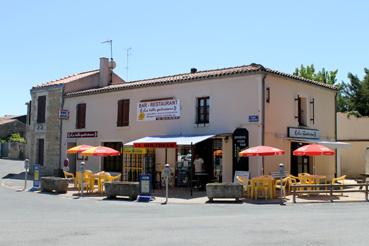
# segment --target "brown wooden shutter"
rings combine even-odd
[[[129,126],[129,99],[125,99],[127,100],[123,100],[123,115],[122,120],[123,126]]]
[[[118,103],[117,121],[117,125],[118,127],[123,126],[123,100],[119,100]]]
[[[78,104],[77,107],[77,111],[76,128],[78,129],[85,128],[86,109],[86,104]]]
[[[39,96],[38,99],[37,119],[37,123],[45,123],[45,119],[46,101],[46,96]]]

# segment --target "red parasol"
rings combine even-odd
[[[98,146],[96,147],[92,147],[82,152],[81,153],[82,156],[116,156],[120,155],[120,152],[114,149],[107,147],[102,146]]]
[[[68,155],[69,154],[73,154],[80,153],[88,149],[93,147],[94,146],[86,145],[77,145],[79,146],[75,146],[67,150]]]
[[[239,156],[243,157],[256,156],[268,156],[279,155],[283,155],[285,152],[282,150],[274,147],[266,146],[255,146],[257,147],[252,147],[242,151],[239,154]]]
[[[335,154],[335,151],[325,146],[317,144],[308,144],[310,145],[305,145],[293,151],[293,155],[298,156],[304,156],[302,155],[310,156],[329,155],[331,155],[330,156]]]

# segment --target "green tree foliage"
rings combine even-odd
[[[9,142],[14,142],[25,143],[25,139],[22,137],[21,137],[19,133],[14,133],[10,135],[8,139]]]
[[[327,71],[324,67],[320,71],[316,72],[313,64],[305,66],[301,64],[300,68],[296,68],[294,73],[293,74],[304,78],[316,81],[333,85],[337,82],[337,78],[336,78],[338,71],[338,70],[331,71]]]
[[[365,68],[364,69],[365,74],[364,77],[361,81],[356,74],[355,76],[351,73],[348,74],[349,83],[345,84],[342,89],[342,96],[347,102],[347,106],[346,111],[352,112],[352,115],[361,116],[369,116],[369,69]]]

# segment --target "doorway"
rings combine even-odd
[[[123,144],[122,142],[105,142],[102,144],[106,147],[108,147],[116,150],[120,152],[121,154],[117,156],[112,156],[104,157],[103,160],[103,171],[110,172],[117,172],[122,173],[123,161],[123,156],[121,152],[122,152]]]
[[[295,176],[298,176],[299,173],[310,173],[310,158],[307,156],[295,156],[293,155],[293,151],[302,146],[304,144],[300,142],[291,142],[291,166],[291,174]]]
[[[44,163],[44,139],[38,139],[37,150],[37,162],[39,165],[43,165]]]

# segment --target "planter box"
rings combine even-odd
[[[243,195],[243,186],[239,184],[229,183],[208,183],[206,186],[206,191],[210,202],[212,202],[214,198],[234,198],[237,202]]]
[[[103,184],[105,185],[105,190],[107,198],[110,199],[114,198],[117,196],[127,196],[132,200],[136,200],[138,195],[139,195],[139,182],[132,182],[118,181],[114,181],[116,182],[107,183]]]
[[[41,191],[44,192],[51,192],[62,193],[66,193],[68,188],[68,180],[64,178],[56,177],[42,177],[41,180]]]

